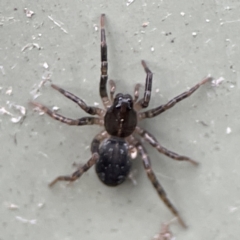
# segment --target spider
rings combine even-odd
[[[186,156],[180,155],[169,150],[161,145],[152,134],[137,125],[142,120],[148,118],[152,118],[162,113],[171,108],[177,103],[193,94],[199,87],[212,79],[211,77],[207,77],[185,92],[177,96],[165,104],[149,110],[143,111],[149,104],[151,96],[153,74],[143,59],[141,62],[146,73],[145,88],[143,98],[139,99],[139,94],[140,84],[136,85],[134,91],[134,97],[128,94],[119,93],[115,95],[116,84],[113,80],[108,80],[108,72],[107,49],[105,30],[105,14],[102,14],[100,19],[101,33],[101,72],[99,88],[100,96],[105,109],[93,106],[88,106],[82,99],[63,89],[53,84],[51,86],[65,96],[77,104],[83,110],[88,114],[97,116],[98,117],[87,116],[76,120],[65,117],[53,111],[39,103],[33,102],[34,105],[54,119],[69,125],[83,126],[84,125],[99,125],[104,127],[104,130],[97,134],[92,141],[91,146],[91,150],[92,154],[89,160],[83,165],[79,166],[75,172],[71,175],[65,176],[59,176],[49,184],[50,187],[59,181],[66,181],[73,182],[79,178],[94,165],[97,174],[100,180],[105,184],[109,186],[116,186],[124,182],[130,173],[131,165],[131,152],[136,149],[142,160],[144,168],[148,177],[159,196],[172,213],[176,216],[180,224],[184,227],[186,227],[185,223],[174,206],[168,198],[166,193],[156,176],[151,166],[151,162],[146,150],[140,140],[142,138],[159,152],[175,160],[182,161],[187,161],[195,165],[199,163]],[[108,81],[110,88],[110,92],[108,95],[107,86]]]

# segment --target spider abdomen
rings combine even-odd
[[[99,149],[99,158],[96,164],[96,172],[100,180],[105,184],[109,186],[116,186],[124,182],[130,171],[131,167],[131,162],[128,153],[128,148],[127,144],[124,139],[115,137],[111,137],[103,141]]]

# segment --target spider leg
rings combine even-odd
[[[98,153],[93,153],[91,157],[87,162],[87,163],[80,167],[70,176],[60,176],[53,180],[49,185],[49,187],[51,187],[56,183],[59,181],[67,181],[72,182],[76,180],[81,177],[83,173],[89,170],[97,161],[99,157]]]
[[[106,84],[108,79],[107,71],[108,71],[107,52],[107,46],[105,32],[104,24],[105,14],[103,14],[102,13],[100,22],[101,30],[101,69],[100,86],[99,84],[100,90],[99,88],[101,98],[105,108],[107,108],[111,105],[107,92]]]
[[[79,107],[87,113],[91,115],[96,115],[103,116],[105,112],[103,109],[96,107],[92,107],[87,105],[83,100],[71,93],[53,84],[51,84],[52,87],[59,92],[69,99],[78,104]]]
[[[109,137],[109,133],[108,135],[107,131],[104,130],[102,131],[96,135],[92,141],[91,146],[91,152],[94,153],[96,152],[99,153],[99,147],[101,142],[108,137]]]
[[[56,182],[61,181],[67,181],[72,182],[76,180],[81,177],[83,173],[87,171],[96,163],[99,158],[99,153],[98,155],[99,150],[99,146],[102,140],[108,137],[109,136],[107,132],[105,130],[103,131],[102,131],[94,137],[94,138],[91,145],[92,156],[91,157],[87,162],[87,163],[83,165],[79,165],[78,169],[71,175],[69,176],[60,176],[53,180],[49,185],[50,187],[54,185]]]
[[[206,77],[206,78],[202,80],[202,81],[198,83],[190,89],[189,90],[184,92],[171,100],[168,103],[161,105],[160,106],[138,114],[139,118],[139,120],[146,118],[151,118],[156,116],[160,114],[168,109],[172,107],[178,102],[179,102],[184,99],[188,97],[196,91],[199,87],[207,82],[212,80],[214,78],[210,77]]]
[[[113,104],[115,91],[116,89],[116,85],[114,81],[110,79],[109,81],[110,91],[110,99]]]
[[[182,161],[187,161],[195,165],[199,165],[197,164],[199,163],[186,156],[183,156],[173,152],[160,145],[156,138],[150,133],[147,131],[143,129],[138,126],[135,129],[136,132],[142,137],[152,146],[155,148],[161,153],[175,160]]]
[[[166,193],[161,185],[151,167],[151,163],[146,150],[145,149],[141,144],[139,141],[137,141],[132,135],[132,139],[130,141],[135,142],[135,145],[142,159],[144,167],[150,181],[152,182],[153,186],[156,190],[159,196],[164,203],[169,209],[176,217],[181,225],[182,226],[185,228],[187,227],[183,220],[179,214],[177,210],[168,198]]]
[[[31,103],[34,105],[54,119],[67,124],[70,125],[103,125],[103,120],[99,119],[101,118],[89,117],[83,117],[79,119],[71,119],[63,116],[52,111],[48,108],[38,103],[34,102]]]
[[[134,92],[134,103],[136,103],[139,97],[139,92],[140,88],[142,85],[138,83],[138,84],[135,85]]]
[[[145,61],[142,60],[141,62],[144,69],[147,75],[146,77],[145,86],[144,97],[140,100],[138,101],[136,105],[136,109],[141,110],[139,109],[146,108],[147,108],[149,104],[151,96],[152,86],[152,75],[153,75],[149,68],[147,66],[145,62]]]

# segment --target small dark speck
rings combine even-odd
[[[148,212],[152,212],[152,209],[147,209]]]
[[[175,39],[175,38],[171,40],[171,43],[174,43]]]
[[[14,11],[17,11],[19,9],[15,8],[14,7]]]
[[[17,144],[17,134],[15,132],[14,137],[14,142],[16,146]]]
[[[209,138],[210,136],[207,132],[206,134],[205,132],[204,137]]]
[[[230,68],[231,69],[234,67],[231,65]]]
[[[201,120],[198,122],[200,123],[204,126],[208,126],[208,124]]]
[[[215,149],[213,150],[219,151],[221,149],[217,146],[213,148]]]
[[[96,65],[94,65],[90,68],[92,69],[96,67]]]
[[[5,227],[8,225],[7,222],[2,222],[2,226]]]

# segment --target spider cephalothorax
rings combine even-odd
[[[127,137],[133,133],[137,124],[137,114],[133,107],[133,100],[130,94],[125,94],[118,93],[114,99],[112,106],[109,107],[106,112],[104,119],[104,125],[106,130],[109,134],[113,136],[117,136],[123,138]]]

